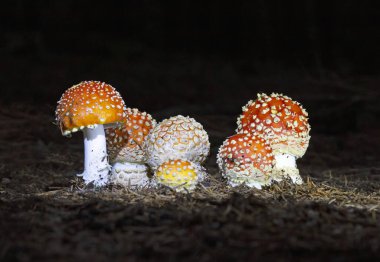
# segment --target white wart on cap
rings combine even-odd
[[[164,120],[153,129],[148,136],[144,149],[147,155],[148,163],[154,170],[164,162],[173,159],[181,159],[193,162],[197,164],[200,164],[204,162],[208,155],[210,150],[210,145],[208,135],[201,124],[197,122],[192,118],[179,115]]]

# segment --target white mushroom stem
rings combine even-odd
[[[113,165],[111,173],[111,182],[125,186],[133,186],[142,187],[146,186],[150,184],[150,180],[147,175],[148,167],[144,164],[125,162],[122,163],[118,162]]]
[[[278,169],[290,167],[291,168],[296,168],[296,160],[294,156],[293,155],[285,154],[277,154],[276,156],[275,154],[276,168],[278,168]]]
[[[86,184],[92,183],[96,186],[103,186],[107,184],[110,170],[110,167],[108,163],[105,134],[103,125],[97,125],[92,128],[86,128],[83,130],[84,136],[84,152],[85,156],[84,163],[84,172],[78,176],[82,176]]]
[[[296,160],[295,156],[288,154],[283,153],[281,154],[276,154],[275,157],[275,164],[273,172],[274,176],[273,179],[276,181],[280,181],[285,177],[286,177],[290,178],[293,183],[298,184],[302,184],[303,182],[296,164]]]

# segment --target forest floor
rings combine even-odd
[[[206,164],[210,177],[191,194],[177,194],[165,188],[136,190],[110,186],[101,190],[85,188],[79,178],[74,176],[82,169],[83,149],[82,136],[78,133],[70,139],[62,137],[57,127],[53,125],[53,107],[41,107],[18,104],[0,106],[0,122],[4,124],[0,132],[0,261],[70,261],[74,260],[109,261],[165,260],[174,261],[225,261],[254,259],[283,261],[288,260],[318,261],[322,259],[350,261],[380,256],[380,153],[379,124],[367,124],[379,117],[379,109],[375,97],[361,97],[357,100],[322,103],[326,100],[310,100],[304,99],[314,113],[311,143],[305,156],[298,164],[305,183],[298,186],[282,183],[260,190],[244,188],[228,188],[218,172],[214,156],[225,137],[233,134],[236,115],[216,113],[212,110],[199,110],[195,107],[179,109],[175,108],[153,114],[159,120],[172,114],[185,112],[202,123],[209,134],[212,146],[211,155]],[[347,127],[352,127],[352,131],[338,132]]]

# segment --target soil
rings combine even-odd
[[[311,83],[319,88],[306,91],[292,89],[290,93],[303,103],[311,116],[312,132],[311,144],[305,156],[297,162],[305,183],[297,186],[285,182],[260,190],[250,189],[245,187],[229,188],[218,172],[215,157],[218,148],[226,137],[233,134],[242,101],[234,99],[240,94],[232,95],[233,102],[218,104],[188,105],[152,110],[152,114],[159,120],[171,115],[182,114],[190,115],[202,123],[209,134],[212,147],[212,151],[206,165],[210,177],[191,194],[178,194],[166,188],[140,190],[112,186],[102,189],[86,188],[76,174],[82,170],[83,152],[82,136],[78,133],[69,139],[61,136],[59,129],[53,124],[54,100],[46,106],[18,103],[0,104],[0,121],[3,125],[0,132],[0,261],[136,261],[140,260],[197,261],[269,260],[284,261],[318,261],[323,259],[345,261],[380,257],[380,126],[376,121],[380,116],[378,86],[380,80],[363,78],[343,82],[318,80]],[[209,100],[206,94],[199,103]]]

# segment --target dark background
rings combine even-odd
[[[314,0],[284,1],[257,0],[245,1],[155,1],[151,0],[117,1],[64,0],[60,1],[24,0],[2,0],[0,6],[0,151],[0,261],[109,261],[131,261],[164,259],[171,261],[232,261],[263,260],[318,261],[324,258],[339,260],[378,259],[380,252],[380,105],[380,28],[377,21],[380,16],[380,1],[349,0],[333,1]],[[56,102],[67,88],[84,80],[100,80],[111,84],[120,91],[127,105],[148,111],[158,120],[179,114],[188,115],[200,122],[208,133],[211,144],[211,153],[205,165],[209,176],[204,187],[200,187],[191,195],[177,195],[168,190],[136,191],[111,186],[97,191],[86,188],[76,175],[83,169],[83,137],[76,133],[71,139],[61,136],[58,126],[53,125]],[[215,159],[219,147],[225,138],[233,134],[241,107],[259,92],[281,92],[302,103],[309,113],[312,130],[310,144],[305,156],[296,162],[306,183],[302,186],[276,185],[260,191],[246,188],[229,188],[219,174]]]
[[[46,110],[54,111],[55,103],[66,88],[83,80],[100,80],[110,83],[121,92],[127,105],[154,113],[171,108],[171,112],[190,114],[194,111],[238,115],[241,107],[258,92],[282,92],[303,103],[312,114],[312,121],[321,132],[356,130],[367,127],[378,115],[376,100],[379,96],[379,59],[380,48],[378,18],[380,14],[379,1],[319,1],[315,0],[303,1],[154,1],[147,0],[131,1],[42,1],[10,0],[2,2],[0,13],[1,32],[0,37],[0,84],[2,91],[0,101],[4,104],[22,103],[44,105]],[[339,123],[332,126],[325,116],[331,116]]]
[[[65,89],[82,80],[101,80],[111,83],[122,92],[127,103],[136,106],[141,104],[134,101],[148,101],[141,106],[154,111],[162,106],[175,106],[183,103],[214,102],[223,97],[228,97],[236,93],[253,98],[258,90],[293,92],[283,87],[289,79],[299,78],[327,79],[333,75],[344,79],[355,76],[378,75],[380,65],[378,56],[380,52],[378,18],[380,14],[378,1],[319,1],[315,0],[301,1],[153,1],[146,0],[132,1],[43,1],[9,0],[2,2],[0,13],[1,34],[0,39],[1,70],[0,83],[3,91],[2,100],[6,102],[20,101],[54,103]],[[277,88],[251,84],[247,79],[257,78],[277,79]],[[162,95],[162,104],[154,105],[158,95]],[[310,85],[304,85],[301,89],[308,89]]]
[[[196,116],[209,115],[229,117],[232,124],[227,133],[232,135],[234,128],[233,123],[241,111],[241,107],[260,92],[281,92],[302,103],[309,113],[314,134],[348,135],[352,133],[377,133],[380,129],[380,124],[377,120],[380,116],[379,98],[380,38],[379,29],[380,5],[378,1],[319,1],[315,0],[303,1],[152,1],[148,0],[130,1],[41,1],[11,0],[3,1],[0,11],[0,68],[1,104],[5,106],[23,106],[30,105],[36,110],[50,115],[53,122],[56,102],[66,89],[82,80],[100,80],[111,84],[119,90],[128,106],[147,111],[159,120],[177,114]]]

